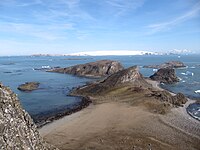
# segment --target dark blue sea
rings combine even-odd
[[[170,55],[159,56],[151,55],[145,55],[143,56],[100,56],[96,57],[90,56],[49,56],[16,56],[8,57],[10,56],[0,57],[0,81],[5,85],[10,87],[18,96],[23,106],[30,114],[32,116],[43,114],[47,114],[51,112],[57,112],[61,111],[65,109],[71,108],[80,103],[81,99],[77,97],[73,97],[67,96],[72,88],[83,85],[87,82],[92,81],[96,79],[92,79],[81,77],[76,77],[71,75],[55,73],[45,72],[45,68],[47,69],[53,67],[64,67],[105,59],[117,60],[121,62],[125,67],[129,67],[135,65],[140,66],[140,71],[143,75],[147,77],[153,74],[155,70],[147,68],[143,68],[144,65],[160,64],[172,60],[176,60],[184,62],[187,66],[186,68],[176,69],[176,73],[180,79],[179,83],[171,85],[162,85],[162,87],[166,89],[175,93],[181,92],[190,98],[200,100],[200,79],[200,55],[182,55],[184,56]],[[30,82],[35,81],[40,82],[39,89],[31,92],[22,92],[17,89],[18,86],[26,82]],[[188,107],[188,111],[197,118],[200,118],[200,104],[197,103]]]

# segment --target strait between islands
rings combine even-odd
[[[72,71],[74,75],[82,75],[91,76],[91,73],[85,72],[84,68],[89,65],[93,72],[95,69],[95,76],[103,76],[104,78],[100,80],[75,89],[71,93],[72,96],[80,96],[89,98],[92,102],[88,107],[74,114],[62,118],[44,126],[39,129],[40,134],[44,140],[60,149],[77,150],[137,150],[141,149],[166,150],[198,150],[200,141],[200,127],[199,122],[188,115],[185,108],[193,101],[187,101],[187,99],[182,93],[174,94],[160,88],[159,82],[166,82],[172,83],[177,82],[174,70],[167,70],[167,73],[162,71],[154,75],[157,78],[144,78],[140,72],[137,66],[124,69],[121,64],[116,65],[112,65],[111,61],[106,60],[106,67],[101,65],[98,69],[98,63],[89,63],[85,66],[79,65],[84,74],[80,73],[79,67],[71,67]],[[5,99],[12,102],[13,98],[16,104],[17,99],[15,95],[11,94],[4,95],[12,91],[0,85],[2,109],[0,113],[4,120],[0,127],[5,127],[1,130],[0,134],[4,135],[6,133],[7,136],[3,136],[2,145],[5,147],[10,145],[6,141],[12,141],[13,147],[17,144],[22,143],[29,143],[22,145],[26,148],[29,147],[37,149],[50,149],[52,146],[47,145],[38,134],[32,121],[28,115],[17,105],[20,110],[15,111],[15,113],[20,113],[20,117],[16,120],[14,115],[10,113],[15,105],[4,103]],[[11,122],[8,127],[3,124],[10,122],[13,118],[15,123]],[[13,131],[21,136],[14,138]],[[54,72],[66,73],[67,68],[60,71]],[[28,116],[28,119],[23,119],[23,116]],[[16,127],[17,122],[22,123]],[[18,140],[17,142],[9,139],[14,139]],[[168,76],[168,80],[162,80],[167,78],[164,78]],[[35,140],[29,140],[30,137]],[[100,61],[102,65],[104,62]],[[114,66],[121,66],[116,68]]]

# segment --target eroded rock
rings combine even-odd
[[[24,84],[19,85],[18,90],[25,91],[32,91],[38,89],[38,88],[40,84],[39,82],[27,82]]]
[[[20,150],[50,150],[57,149],[52,146],[43,141],[43,140],[40,136],[38,130],[37,132],[36,126],[31,118],[27,112],[23,109],[22,108],[19,101],[17,97],[9,88],[5,87],[1,84],[0,85],[0,136],[0,149],[3,150],[9,150],[13,149]]]

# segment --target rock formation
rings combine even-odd
[[[153,80],[160,81],[162,83],[172,84],[179,81],[178,77],[177,77],[174,69],[170,68],[162,68],[160,69],[155,73],[151,76],[149,77]]]
[[[43,141],[43,140],[40,136],[38,131],[37,131],[36,127],[28,113],[24,110],[23,110],[17,97],[9,88],[5,87],[0,83],[0,135],[0,149],[3,150],[9,150],[13,149],[20,150],[47,150],[56,149]]]
[[[179,68],[186,67],[184,63],[179,61],[171,61],[158,65],[147,65],[142,67],[147,68],[153,68],[157,69],[164,68]]]
[[[99,82],[93,83],[90,84],[83,87],[81,87],[75,90],[74,92],[76,92],[80,94],[82,93],[87,94],[101,94],[101,93],[106,91],[112,88],[124,85],[125,84],[130,84],[135,87],[143,87],[147,88],[152,86],[148,83],[146,81],[143,77],[141,73],[139,71],[137,66],[133,66],[133,67],[128,68],[117,72],[109,76],[103,80]]]
[[[50,70],[47,72],[51,72],[64,73],[71,74],[79,76],[94,77],[102,77],[110,75],[119,71],[123,69],[123,67],[118,61],[104,60],[99,60],[101,61],[92,62],[84,64],[77,65],[65,68],[59,68]]]
[[[24,84],[19,85],[18,90],[25,91],[32,91],[38,89],[40,83],[38,82],[27,82]]]
[[[165,91],[152,91],[152,93],[148,96],[151,96],[156,97],[154,98],[161,100],[159,101],[167,102],[173,105],[177,106],[181,106],[187,102],[187,98],[183,95],[185,94],[179,93],[178,93],[174,96],[172,96],[169,92],[164,90]]]

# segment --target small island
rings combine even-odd
[[[121,63],[117,61],[107,60],[99,60],[101,61],[92,62],[84,64],[77,65],[69,67],[64,68],[60,68],[52,69],[48,70],[48,72],[54,72],[59,73],[70,74],[78,76],[91,77],[104,77],[110,75],[119,71],[123,69],[123,67]]]
[[[40,84],[39,82],[26,82],[26,83],[19,85],[18,90],[23,91],[24,91],[31,92],[29,91],[37,90]]]

